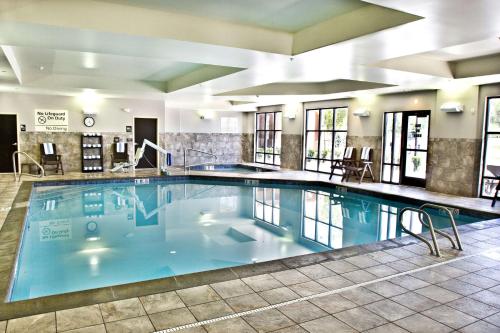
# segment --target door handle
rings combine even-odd
[[[16,142],[11,145],[16,146],[17,146],[17,142]]]

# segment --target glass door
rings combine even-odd
[[[386,112],[384,115],[384,131],[383,135],[384,141],[383,146],[382,169],[382,182],[387,183],[400,184],[401,156],[401,152],[402,124],[403,112]]]
[[[402,136],[403,140],[402,145],[402,171],[401,184],[425,187],[426,183],[426,176],[428,149],[428,144],[430,120],[430,111],[411,111],[403,113],[402,130]]]
[[[500,96],[487,98],[487,106],[485,124],[483,148],[482,172],[481,187],[481,197],[493,197],[498,181],[493,173],[488,168],[488,166],[500,166]]]

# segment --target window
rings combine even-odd
[[[306,238],[331,248],[341,248],[343,244],[343,222],[344,214],[341,203],[334,198],[338,195],[320,191],[304,191],[303,215],[303,223],[302,236]]]
[[[280,165],[281,161],[280,156],[281,150],[282,116],[282,112],[269,112],[265,113],[256,113],[256,127],[255,138],[256,142],[255,147],[255,162],[259,163],[275,165]]]
[[[239,132],[238,123],[238,118],[236,117],[222,117],[220,118],[221,126],[221,132],[224,133],[235,133]]]
[[[278,225],[280,224],[280,189],[270,188],[255,188],[255,196],[254,218],[258,219],[271,224]]]
[[[385,112],[384,117],[383,156],[382,160],[383,164],[382,169],[382,182],[387,183],[400,184],[401,151],[402,131],[402,126],[403,112]]]
[[[500,96],[495,97],[487,97],[487,107],[485,121],[485,129],[483,145],[482,169],[481,186],[481,197],[493,197],[498,182],[495,178],[494,174],[488,169],[488,165],[500,165]]]
[[[330,172],[333,160],[342,158],[346,145],[347,135],[347,118],[348,108],[329,108],[327,109],[318,109],[306,110],[305,147],[305,170],[312,171],[316,171],[326,173]]]

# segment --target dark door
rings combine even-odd
[[[144,139],[146,139],[156,144],[157,144],[157,119],[145,118],[135,118],[134,122],[135,134],[134,140],[136,144],[136,148],[142,146]],[[139,162],[136,168],[157,168],[157,151],[150,147],[146,147],[145,152],[143,158]]]
[[[428,143],[430,124],[430,111],[410,111],[403,112],[402,127],[402,141],[401,168],[401,184],[425,187],[426,183],[426,175],[428,156]]]
[[[0,172],[3,173],[9,172],[13,172],[12,155],[17,149],[17,122],[16,115],[0,115]]]

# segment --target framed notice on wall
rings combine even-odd
[[[35,131],[42,132],[68,132],[68,110],[55,110],[39,109],[35,109]]]

